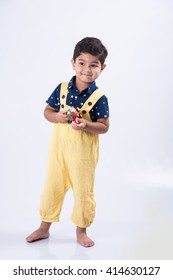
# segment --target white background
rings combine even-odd
[[[172,125],[173,81],[172,77],[173,59],[173,2],[169,0],[107,0],[70,1],[46,0],[0,0],[0,100],[1,104],[0,115],[0,162],[1,178],[0,195],[1,241],[0,259],[54,258],[67,259],[79,258],[86,259],[168,259],[173,257],[173,244],[172,240],[173,228],[173,151],[172,147],[173,139]],[[41,192],[43,187],[49,142],[52,126],[43,117],[45,101],[54,89],[60,82],[70,80],[74,74],[70,62],[75,44],[85,36],[99,37],[108,49],[107,67],[97,81],[97,85],[104,90],[109,102],[111,115],[110,119],[111,125],[109,132],[100,136],[100,160],[97,168],[95,190],[97,205],[96,219],[90,231],[96,242],[96,246],[86,253],[85,248],[79,248],[75,241],[75,230],[69,218],[73,207],[72,192],[67,194],[60,223],[52,227],[52,240],[32,245],[25,244],[25,237],[37,227],[40,221],[38,212]]]

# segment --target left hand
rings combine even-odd
[[[84,129],[86,126],[87,125],[86,120],[85,120],[81,118],[77,118],[77,122],[80,124],[77,124],[74,120],[71,124],[71,127],[75,130],[84,130]]]

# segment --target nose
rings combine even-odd
[[[88,73],[92,72],[91,71],[91,67],[86,65],[85,67],[85,71]]]

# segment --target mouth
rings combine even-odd
[[[80,74],[87,77],[92,77],[92,74]]]

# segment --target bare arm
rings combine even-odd
[[[77,124],[74,122],[71,123],[72,128],[76,130],[81,130],[94,134],[102,134],[107,132],[109,128],[109,118],[102,118],[97,120],[97,122],[91,122],[87,121],[84,119],[79,118],[77,119],[79,123],[80,124]],[[55,123],[66,123],[68,122],[68,118],[65,110],[58,112],[55,111],[55,109],[48,105],[47,105],[44,110],[44,115],[46,119],[50,122]]]
[[[62,123],[66,123],[68,120],[68,118],[65,110],[64,110],[60,112],[56,112],[55,109],[48,105],[47,105],[44,110],[44,117],[49,121],[53,123],[58,123],[58,122]]]
[[[77,124],[74,122],[72,122],[71,126],[76,130],[82,130],[88,132],[92,134],[103,134],[107,132],[109,128],[109,118],[102,118],[97,120],[97,122],[90,122],[83,119],[78,118],[77,121],[78,119],[79,124]]]

